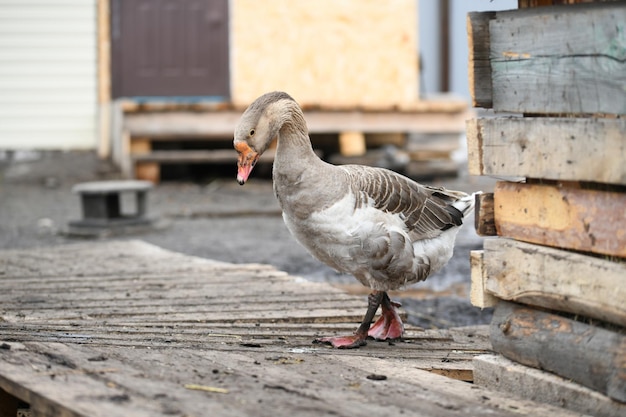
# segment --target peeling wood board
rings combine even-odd
[[[495,18],[490,15],[472,17],[473,21],[489,20],[488,34],[474,34],[473,38],[489,37],[491,77],[474,78],[474,84],[482,83],[474,87],[475,92],[492,91],[493,109],[497,112],[552,114],[558,113],[579,114],[605,113],[610,114],[626,114],[626,68],[624,34],[626,15],[626,6],[622,1],[588,5],[566,5],[497,12]],[[475,50],[484,45],[473,42],[474,56],[482,56],[481,50]]]
[[[496,183],[494,190],[495,224],[499,236],[556,247],[585,251],[604,255],[626,257],[626,193],[570,188],[536,184],[514,183],[501,181]]]
[[[469,54],[468,75],[470,93],[473,107],[492,108],[492,98],[490,48],[489,21],[495,18],[496,12],[471,12],[467,14],[466,22]]]
[[[513,303],[502,301],[496,306],[491,326],[491,340],[495,351],[512,360],[536,368],[546,370],[590,388],[618,401],[626,402],[626,339],[626,335],[566,318],[558,315]]]
[[[97,74],[98,80],[97,80],[99,115],[98,126],[98,156],[102,159],[108,159],[111,153],[111,128],[112,124],[111,93],[111,48],[110,17],[110,0],[97,0],[97,63],[98,67]]]
[[[613,118],[569,118],[499,117],[497,118],[481,118],[468,120],[466,127],[468,147],[468,170],[471,175],[509,176],[539,178],[569,181],[587,181],[626,185],[626,120]]]
[[[608,397],[581,385],[548,372],[543,371],[514,362],[499,355],[480,355],[474,358],[475,372],[475,385],[502,392],[511,393],[519,397],[564,408],[581,413],[601,417],[620,417],[626,414],[626,404],[613,400]]]
[[[575,314],[610,322],[626,328],[626,261],[612,261],[582,254],[503,238],[485,239],[482,263],[484,271],[484,291],[493,297]]]
[[[475,196],[475,229],[478,235],[483,236],[493,236],[497,235],[497,232],[495,224],[494,211],[494,193],[482,193]]]

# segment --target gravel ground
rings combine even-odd
[[[236,184],[234,166],[232,172],[198,183],[164,182],[149,193],[149,212],[168,226],[136,235],[104,237],[100,239],[141,239],[164,248],[196,256],[234,263],[266,263],[293,274],[315,281],[326,281],[352,292],[367,293],[352,277],[339,274],[312,258],[290,235],[283,223],[277,203],[273,195],[270,180],[253,176],[243,188]],[[28,248],[71,243],[79,238],[64,235],[68,221],[81,219],[79,198],[70,191],[74,184],[85,181],[117,178],[117,171],[90,152],[0,153],[0,249]],[[488,323],[492,314],[489,309],[482,311],[469,305],[469,250],[482,248],[482,239],[476,235],[471,217],[459,233],[453,259],[442,271],[396,295],[409,315],[409,322],[425,327],[447,327]],[[460,175],[452,179],[433,179],[427,183],[465,191],[488,190],[494,188],[491,180]],[[134,210],[132,199],[123,199],[122,210]]]

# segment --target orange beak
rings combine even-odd
[[[260,154],[256,152],[251,148],[244,142],[239,142],[234,145],[237,152],[239,153],[237,167],[238,165],[238,169],[237,180],[240,185],[244,185],[253,169],[260,156]]]

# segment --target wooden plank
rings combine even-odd
[[[139,240],[131,240],[121,243],[113,240],[100,242],[100,244],[80,243],[47,247],[34,248],[27,251],[21,250],[8,250],[0,251],[0,282],[7,282],[10,276],[20,281],[29,278],[43,285],[52,278],[80,280],[84,281],[90,277],[97,279],[106,276],[107,282],[113,278],[128,279],[132,276],[165,276],[172,274],[178,277],[192,276],[198,273],[208,274],[216,271],[230,278],[236,270],[247,274],[251,271],[257,271],[247,277],[263,277],[263,279],[286,277],[286,273],[264,264],[250,264],[238,265],[190,256],[166,250]],[[14,288],[21,287],[18,282]],[[59,287],[66,285],[64,281]],[[127,256],[130,252],[134,256]]]
[[[469,55],[468,74],[470,94],[472,98],[472,107],[492,108],[492,98],[490,48],[489,22],[496,17],[496,12],[470,12],[467,16],[466,21]]]
[[[432,389],[437,391],[441,390],[446,392],[445,398],[439,403],[442,407],[452,411],[453,415],[477,416],[486,414],[474,408],[477,403],[496,405],[501,412],[507,413],[511,412],[517,415],[569,415],[573,413],[560,407],[555,407],[524,400],[515,401],[513,396],[499,397],[495,391],[486,391],[475,385],[454,383],[450,384],[443,378],[429,379],[427,391]],[[336,359],[357,368],[378,374],[387,375],[403,380],[416,382],[420,375],[415,373],[410,365],[405,364],[383,358],[373,358],[368,361],[363,361],[356,357],[348,355],[342,355]],[[422,401],[418,399],[421,395],[416,392],[405,394],[414,401],[409,414],[415,413],[415,401]],[[455,405],[458,399],[465,405],[460,407]],[[420,406],[419,414],[423,412]],[[573,414],[580,416],[579,412]]]
[[[626,262],[605,260],[597,257],[506,239],[499,238],[484,240],[484,259],[483,264],[486,280],[484,289],[491,295],[499,298],[561,311],[614,323],[626,328]]]
[[[470,254],[471,282],[470,293],[470,300],[471,304],[482,309],[495,306],[498,302],[498,298],[486,291],[485,286],[487,279],[484,266],[484,251],[480,250],[472,250]]]
[[[606,395],[618,401],[626,402],[626,335],[525,306],[503,301],[496,306],[491,326],[491,340],[495,351],[510,359],[529,366],[549,371]]]
[[[407,152],[409,157],[411,161],[426,162],[434,160],[452,160],[451,151],[433,150],[417,150],[413,151]]]
[[[481,142],[475,138],[480,138],[479,133],[479,128],[478,119],[473,118],[466,121],[466,136],[468,160],[468,173],[471,175],[484,175],[485,170],[483,166],[483,154],[482,156],[483,149],[482,142]]]
[[[496,19],[490,21],[489,27],[493,98],[493,107],[495,111],[544,114],[564,113],[569,114],[626,114],[626,62],[624,58],[623,23],[626,19],[626,4],[619,2],[589,5],[567,5],[555,7],[543,7],[497,13]]]
[[[570,188],[548,185],[502,182],[496,183],[494,190],[495,216],[496,228],[500,236],[551,246],[614,256],[626,257],[626,193]]]
[[[304,111],[305,119],[310,133],[333,133],[341,131],[360,131],[366,133],[383,133],[406,132],[431,133],[457,133],[462,132],[465,121],[469,117],[467,107],[454,112],[438,111],[422,111],[418,110],[412,111],[383,112],[369,111]]]
[[[581,385],[553,374],[533,368],[514,362],[499,355],[480,355],[474,358],[474,385],[502,392],[510,393],[518,397],[565,408],[583,414],[601,417],[619,417],[626,414],[626,404],[613,400],[608,397]]]
[[[129,113],[162,112],[201,112],[205,113],[212,112],[223,112],[236,110],[240,114],[247,108],[250,102],[239,105],[235,103],[219,101],[208,101],[180,102],[153,100],[149,101],[137,101],[130,98],[123,98],[116,101],[124,112]],[[437,94],[429,94],[426,98],[394,108],[392,111],[424,113],[442,113],[453,114],[466,112],[468,107],[467,102],[464,98],[448,93],[439,93]],[[313,111],[332,112],[347,110],[333,106],[331,102],[327,105],[309,105],[300,103],[305,112]],[[367,112],[381,112],[390,113],[390,108],[364,108],[359,106],[349,109]]]
[[[163,377],[146,378],[141,376],[143,371],[135,368],[132,363],[117,360],[108,352],[101,352],[63,344],[9,343],[10,349],[0,352],[0,387],[29,404],[35,416],[63,417],[102,416],[165,416],[179,413],[179,407],[188,410],[188,415],[204,415],[208,412],[214,415],[243,415],[219,401],[208,401],[202,394],[187,390],[181,384]]]
[[[97,0],[97,21],[98,39],[97,43],[98,53],[98,94],[99,116],[99,129],[98,156],[103,159],[108,158],[111,152],[111,70],[111,48],[110,41],[111,37],[110,30],[110,0]]]
[[[411,178],[424,179],[431,179],[435,177],[455,176],[458,174],[460,167],[456,161],[452,160],[447,160],[416,161],[410,161],[407,165],[404,172],[405,175]]]
[[[468,160],[468,168],[471,175],[513,176],[573,181],[589,181],[616,184],[626,184],[626,140],[626,120],[613,118],[566,118],[501,117],[472,119],[467,122]]]
[[[139,162],[135,164],[135,169],[134,178],[141,180],[145,180],[157,184],[160,182],[161,176],[161,172],[159,164],[154,163]]]
[[[494,212],[494,193],[482,193],[475,196],[475,229],[478,235],[483,236],[493,236],[497,235]]]
[[[146,154],[151,152],[152,148],[152,143],[149,138],[141,137],[132,137],[130,144],[130,153],[134,155],[139,154]]]
[[[160,183],[160,167],[157,162],[139,161],[134,163],[134,178],[142,180],[150,181],[153,183]],[[150,154],[152,149],[152,143],[149,138],[133,137],[130,143],[130,153],[133,158],[137,155],[145,156]]]
[[[453,113],[441,112],[399,112],[325,111],[304,111],[309,133],[337,133],[343,131],[357,131],[368,133],[416,132],[429,133],[457,133],[462,132],[465,121],[468,117],[467,108]],[[132,113],[124,115],[123,128],[131,132],[132,136],[140,136],[153,138],[164,137],[192,137],[196,136],[211,137],[231,138],[237,122],[241,116],[241,110],[197,113],[176,111],[164,113]]]
[[[365,135],[366,145],[369,147],[389,145],[393,145],[399,147],[404,147],[407,141],[407,135],[403,132],[393,132],[389,133],[372,133]]]
[[[217,149],[213,150],[176,150],[152,151],[148,153],[141,153],[133,154],[132,159],[136,162],[154,162],[162,164],[183,163],[235,163],[237,159],[237,155],[233,150],[225,149]],[[273,161],[275,154],[275,150],[269,149],[260,157],[260,162],[268,163]]]

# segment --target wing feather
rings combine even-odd
[[[463,213],[451,205],[461,198],[466,197],[465,193],[422,185],[396,173],[385,169],[364,166],[350,165],[342,166],[349,174],[354,195],[359,195],[367,199],[375,208],[387,212],[400,215],[403,219],[409,233],[416,239],[432,238],[437,236],[443,231],[462,224]],[[367,204],[364,200],[357,204]]]

